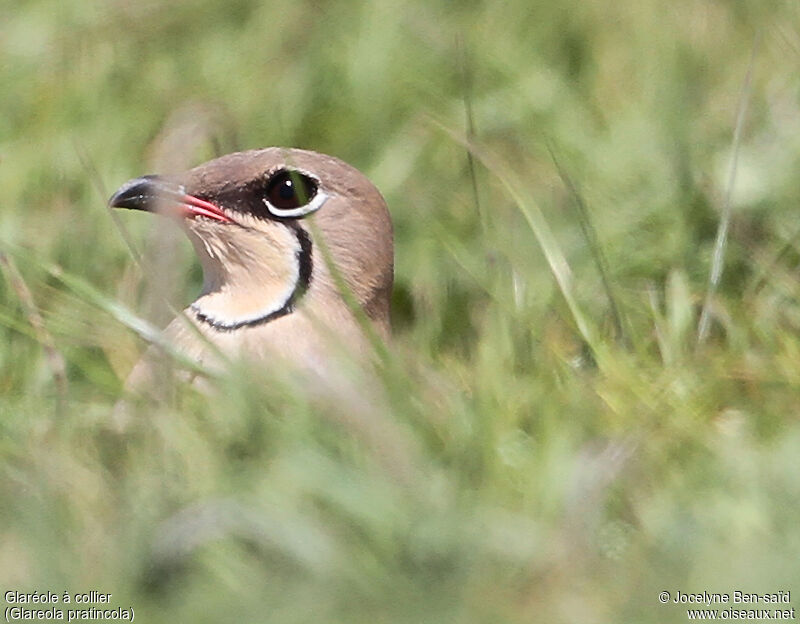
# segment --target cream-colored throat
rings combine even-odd
[[[307,234],[303,230],[276,223],[262,230],[199,222],[191,225],[188,231],[203,266],[204,284],[201,296],[190,306],[198,320],[221,330],[230,330],[265,323],[291,312],[307,287],[310,278],[311,244]]]

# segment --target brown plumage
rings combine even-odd
[[[178,217],[194,246],[203,267],[204,286],[199,298],[169,325],[165,334],[182,353],[202,364],[214,365],[214,351],[206,341],[228,355],[291,363],[313,372],[324,374],[332,352],[343,347],[358,356],[370,353],[365,334],[337,286],[336,271],[380,336],[388,337],[390,329],[389,305],[393,276],[393,244],[391,218],[379,192],[358,170],[333,157],[299,149],[269,148],[229,154],[174,177],[145,176],[128,182],[109,200],[111,206],[165,213]],[[152,356],[144,358],[133,371],[129,385],[138,389],[154,380]],[[334,267],[327,265],[325,248]]]

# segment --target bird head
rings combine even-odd
[[[146,176],[126,182],[110,199],[109,206],[156,212],[177,218],[192,241],[203,267],[204,285],[202,294],[190,308],[197,320],[224,332],[265,324],[305,308],[324,317],[327,308],[341,309],[342,297],[335,278],[337,272],[366,314],[381,332],[389,331],[389,301],[393,277],[393,237],[390,217],[381,194],[362,173],[338,159],[310,151],[282,148],[270,148],[229,154],[206,163],[177,176]]]

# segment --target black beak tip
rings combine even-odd
[[[163,194],[163,181],[160,177],[152,175],[148,175],[128,181],[119,188],[111,197],[108,202],[108,206],[114,208],[123,208],[139,210],[149,210],[154,200]]]

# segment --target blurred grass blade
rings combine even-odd
[[[86,281],[76,276],[63,271],[60,267],[48,265],[44,267],[48,273],[60,281],[71,290],[96,307],[102,310],[133,331],[148,343],[155,345],[161,349],[181,365],[194,372],[209,376],[213,376],[208,369],[182,354],[164,337],[161,330],[136,314],[124,305],[100,292]]]
[[[456,141],[471,151],[486,168],[492,174],[499,180],[525,219],[538,242],[581,336],[596,355],[599,345],[595,331],[578,305],[574,290],[572,271],[544,215],[536,202],[528,198],[519,190],[523,188],[523,183],[513,175],[509,167],[503,165],[500,160],[477,146],[469,143],[461,136],[436,120],[431,118],[432,122]]]
[[[0,324],[21,334],[33,340],[38,340],[35,332],[28,323],[24,323],[16,317],[6,313],[4,311],[0,311]]]
[[[332,277],[338,291],[367,338],[375,354],[386,364],[390,363],[391,359],[390,351],[361,306],[358,302],[355,294],[346,282],[338,265],[334,262],[332,254],[323,234],[313,219],[308,219],[308,226]],[[291,161],[288,153],[285,154],[287,161]]]
[[[751,86],[758,41],[758,34],[753,43],[749,64],[739,98],[732,145],[732,154],[729,167],[726,192],[716,236],[706,296],[701,313],[698,328],[697,341],[699,345],[705,342],[709,334],[713,301],[721,279],[724,267],[725,251],[732,212],[732,196],[737,174],[739,153],[742,132],[751,94]]]
[[[35,336],[43,349],[52,373],[56,388],[58,400],[57,409],[58,413],[62,414],[66,403],[68,391],[68,384],[64,357],[56,347],[54,339],[47,329],[31,292],[13,260],[5,252],[0,252],[0,268],[5,275],[12,289],[16,294],[22,306],[23,312],[33,330]]]
[[[466,139],[468,146],[473,143],[476,136],[472,98],[473,75],[471,61],[463,38],[459,36],[456,43],[459,52],[458,56],[462,80],[462,97],[464,104],[464,108],[466,127]],[[477,173],[472,152],[467,146],[466,150],[468,171],[474,203],[483,232],[487,232],[487,217],[481,204],[477,178]]]
[[[547,148],[560,177],[572,196],[578,213],[578,222],[583,236],[595,261],[609,304],[616,335],[627,346],[631,346],[631,341],[626,329],[617,299],[611,284],[607,260],[601,246],[594,226],[583,198],[576,185],[565,169],[557,158],[551,142],[547,141]]]
[[[484,293],[490,297],[494,304],[498,306],[511,316],[517,313],[513,306],[508,304],[505,299],[499,296],[491,281],[487,279],[483,276],[472,266],[466,260],[468,253],[464,248],[459,239],[448,230],[437,223],[432,223],[430,226],[435,233],[436,238],[462,270]]]
[[[142,257],[134,245],[133,239],[117,213],[116,210],[108,206],[108,199],[110,195],[97,168],[82,144],[76,139],[74,139],[74,148],[81,164],[91,180],[109,216],[124,242],[140,272],[144,274]]]
[[[578,305],[574,292],[572,272],[567,261],[540,208],[536,203],[524,197],[518,190],[522,183],[502,173],[496,164],[491,164],[487,167],[498,177],[524,216],[537,239],[580,333],[583,339],[592,349],[596,353],[599,345],[594,331]],[[489,164],[487,160],[482,160],[485,165]]]
[[[752,278],[751,282],[744,291],[742,298],[745,302],[749,300],[760,292],[769,282],[770,278],[774,275],[774,271],[779,268],[786,259],[791,251],[795,249],[800,238],[800,226],[793,232],[780,247],[776,253],[768,260],[760,263],[759,269],[756,275]]]

